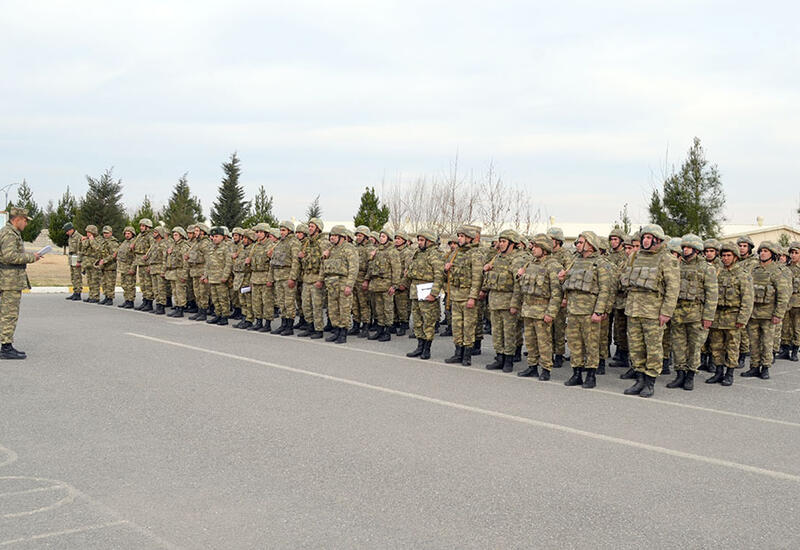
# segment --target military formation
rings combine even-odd
[[[573,372],[564,384],[592,389],[609,366],[627,369],[619,377],[633,381],[624,394],[652,397],[658,376],[676,374],[666,387],[693,390],[696,374],[703,369],[713,374],[704,382],[732,386],[737,367],[743,377],[767,379],[775,357],[797,362],[800,339],[800,243],[794,241],[786,250],[767,240],[757,246],[747,237],[724,243],[690,234],[670,239],[658,225],[647,225],[631,236],[616,228],[605,237],[586,230],[568,247],[561,229],[552,226],[545,234],[524,236],[510,229],[483,240],[479,225],[463,225],[451,236],[425,229],[412,234],[385,228],[378,232],[361,225],[353,232],[339,224],[326,232],[323,221],[315,217],[306,223],[281,222],[276,228],[263,223],[247,228],[210,227],[201,223],[169,230],[146,219],[139,220],[139,231],[126,226],[120,242],[109,227],[87,226],[82,236],[71,223],[66,224],[74,293],[66,299],[112,306],[118,278],[124,292],[120,307],[221,325],[234,321],[237,329],[319,339],[342,344],[351,336],[382,343],[407,333],[417,344],[406,356],[429,360],[434,337],[452,337],[454,350],[444,362],[469,366],[482,353],[483,334],[491,333],[495,357],[484,367],[513,373],[516,363],[527,363],[516,375],[550,381],[551,371],[569,362]],[[135,305],[137,280],[143,298]],[[81,298],[85,279],[89,295]]]

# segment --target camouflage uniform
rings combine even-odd
[[[784,321],[787,330],[786,345],[791,346],[791,353],[790,358],[793,362],[798,360],[798,349],[800,346],[800,263],[792,262],[789,267],[792,278],[791,286],[792,290],[792,294]],[[793,242],[790,246],[790,250],[800,250],[800,242]]]
[[[453,338],[456,350],[453,356],[445,360],[452,363],[460,362],[466,366],[471,365],[471,350],[475,340],[477,317],[477,304],[483,278],[484,253],[479,249],[477,243],[467,243],[458,247],[450,268],[447,272],[448,280],[448,292],[451,306]],[[473,239],[477,233],[473,229],[463,226],[457,232]],[[466,307],[471,300],[473,307]]]
[[[242,230],[243,236],[237,256],[233,263],[234,281],[233,286],[239,297],[239,301],[242,315],[242,319],[237,327],[240,328],[248,328],[254,320],[254,316],[252,304],[252,288],[251,281],[252,273],[250,265],[247,261],[255,241],[255,236],[253,231],[249,230]]]
[[[775,356],[782,348],[787,350],[786,356],[781,358],[788,359],[788,331],[784,331],[784,319],[789,316],[791,306],[787,306],[786,311],[778,324],[774,327],[773,350]],[[777,261],[776,264],[785,280],[785,284],[788,286],[790,295],[792,294],[793,279],[792,273],[788,266],[784,261]],[[788,251],[782,251],[788,257]],[[789,299],[791,302],[791,295]]]
[[[165,268],[164,279],[171,282],[172,301],[175,308],[186,308],[188,299],[187,296],[187,287],[186,282],[189,278],[189,269],[184,257],[188,253],[189,245],[186,239],[186,234],[182,227],[175,227],[167,238],[171,240],[166,246],[165,255]],[[174,233],[180,234],[182,238],[175,242],[173,237]]]
[[[150,249],[153,240],[152,235],[152,221],[149,225],[141,223],[150,221],[144,219],[140,221],[140,225],[146,225],[147,229],[135,236],[132,243],[133,249],[136,259],[135,265],[138,269],[138,274],[139,286],[141,290],[143,299],[147,301],[152,301],[154,296],[151,282],[151,278],[147,270],[147,262],[144,257]]]
[[[132,306],[136,295],[136,258],[135,253],[130,247],[133,237],[127,238],[120,243],[116,251],[117,269],[120,275],[120,281],[123,292],[124,303],[119,307],[125,307]],[[136,233],[130,225],[124,229],[123,233],[129,231],[132,236]]]
[[[310,326],[307,334],[300,334],[306,336],[312,332],[321,333],[324,328],[324,303],[325,293],[324,288],[317,288],[317,284],[323,282],[323,277],[319,274],[322,261],[323,243],[319,230],[315,235],[306,237],[302,242],[301,250],[302,258],[300,258],[302,273],[302,299],[303,315]],[[321,222],[315,224],[318,228],[322,227]]]
[[[300,274],[300,264],[298,256],[300,249],[300,244],[293,232],[294,226],[293,222],[283,221],[280,227],[288,229],[289,233],[278,242],[272,251],[270,266],[274,283],[275,299],[284,323],[272,333],[283,332],[289,333],[289,329],[293,326],[296,313],[296,307],[295,288],[289,288],[289,281],[298,282]]]
[[[387,236],[387,241],[373,249],[366,277],[368,288],[375,306],[375,313],[378,325],[377,333],[368,337],[373,340],[386,341],[390,340],[389,328],[394,324],[394,302],[393,295],[389,292],[395,292],[402,278],[400,255],[394,245],[394,235],[388,229],[380,232]]]
[[[754,254],[755,246],[752,239],[748,236],[738,238],[736,244],[747,243],[750,245],[751,251],[746,257],[741,257],[738,262],[741,269],[750,274],[753,268],[760,263]],[[746,357],[750,355],[751,348],[749,331],[745,328],[742,332],[740,342],[740,351],[738,367],[744,367]]]
[[[272,248],[270,240],[266,237],[254,244],[249,252],[251,273],[251,287],[253,315],[256,321],[251,329],[265,332],[271,329],[271,321],[274,316],[274,296],[270,271],[270,257],[269,253]],[[259,224],[254,227],[256,232],[263,231],[265,235],[269,233],[269,227],[265,224]]]
[[[95,225],[89,225],[86,229],[87,234],[82,241],[80,258],[80,262],[86,272],[89,295],[85,301],[92,303],[99,302],[102,273],[100,267],[96,264],[103,257],[102,246],[102,238],[98,236],[98,231]]]
[[[35,254],[24,251],[23,241],[20,231],[9,221],[0,231],[0,341],[4,348],[11,346],[19,315],[19,307],[21,299],[21,290],[30,288],[26,270],[26,264],[36,261]],[[16,213],[25,212],[17,215],[27,215],[27,211],[11,207],[8,212],[11,218]],[[23,356],[19,357],[24,359],[24,353],[17,352]]]
[[[147,263],[147,270],[151,278],[151,286],[156,307],[155,313],[162,314],[167,300],[166,282],[164,278],[167,246],[166,235],[166,230],[162,227],[158,227],[153,231],[160,235],[160,239],[153,239],[153,243],[145,256]]]
[[[563,303],[553,324],[553,350],[555,355],[554,368],[560,368],[565,353],[567,314],[566,304]],[[564,238],[563,231],[557,227],[551,227],[546,234],[553,242],[553,251],[552,255],[566,270],[571,264],[574,258],[563,247]],[[556,250],[556,243],[558,243],[558,247]]]
[[[68,247],[71,283],[73,292],[79,295],[83,289],[82,265],[80,265],[79,258],[82,236],[78,231],[73,228],[73,232],[68,238]]]
[[[365,226],[360,226],[356,228],[356,236],[360,233],[364,234],[365,236],[361,243],[354,245],[358,255],[358,261],[359,269],[355,283],[352,300],[354,323],[360,323],[364,325],[363,336],[366,336],[366,328],[369,324],[371,319],[371,312],[368,293],[362,285],[366,278],[369,261],[371,252],[374,247],[370,244],[368,239],[369,229]]]
[[[198,235],[190,247],[187,254],[188,258],[187,262],[194,292],[198,308],[198,312],[192,319],[203,320],[210,303],[210,288],[207,282],[202,281],[204,279],[206,258],[212,247],[212,243],[209,237],[205,235]],[[208,228],[203,224],[198,224],[198,228],[203,232],[207,232]]]
[[[400,256],[401,272],[402,276],[397,291],[394,295],[395,315],[395,321],[398,329],[397,333],[401,337],[409,327],[409,323],[411,310],[411,302],[409,296],[409,288],[410,282],[407,276],[408,267],[415,253],[415,249],[408,245],[409,237],[406,233],[398,233],[398,236],[405,240],[401,245],[396,247]]]
[[[211,246],[206,255],[204,278],[208,280],[211,297],[215,310],[216,319],[212,318],[207,320],[225,324],[231,313],[230,306],[230,295],[228,287],[232,272],[232,261],[229,244],[223,241],[218,244],[211,242]],[[220,228],[214,228],[212,234]]]
[[[335,235],[339,238],[339,242],[328,250],[328,256],[323,258],[320,269],[320,274],[323,278],[328,298],[328,314],[334,329],[333,335],[327,339],[330,341],[345,342],[352,310],[353,292],[359,272],[359,253],[354,245],[346,240],[345,228],[341,226],[334,226],[331,230],[331,236]],[[351,288],[350,296],[346,294],[345,288]]]
[[[628,345],[627,340],[627,320],[624,313],[625,303],[625,290],[619,282],[619,275],[628,258],[623,246],[621,244],[619,249],[610,251],[607,257],[607,261],[614,266],[614,278],[615,296],[612,305],[612,311],[609,317],[609,322],[611,326],[611,333],[616,348],[614,359],[620,364],[627,360]],[[610,232],[609,237],[616,237],[624,241],[627,237],[621,229],[615,229]]]
[[[415,250],[407,268],[408,284],[408,290],[413,316],[413,332],[418,341],[418,346],[423,342],[423,349],[419,349],[419,357],[426,349],[429,358],[430,346],[435,334],[435,327],[440,315],[440,309],[439,298],[443,290],[444,264],[442,256],[435,244],[435,236],[430,230],[424,230],[419,233],[428,240],[426,248]],[[418,300],[417,285],[433,283],[430,294],[435,300]]]

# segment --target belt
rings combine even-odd
[[[0,263],[0,269],[12,269],[25,270],[27,265],[23,264],[8,264]]]

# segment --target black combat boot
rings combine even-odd
[[[575,386],[583,384],[582,373],[582,367],[573,367],[573,373],[571,377],[563,383],[566,386]]]
[[[228,325],[228,318],[224,316],[220,316],[216,324],[222,326]]]
[[[345,330],[346,329],[341,329],[337,327],[333,327],[331,331],[331,334],[325,338],[326,343],[327,342],[334,342],[338,339],[339,333],[341,330]]]
[[[472,346],[464,346],[461,361],[462,366],[471,366],[471,359],[472,355],[471,350]]]
[[[632,379],[637,378],[637,371],[636,371],[631,367],[624,373],[620,375],[620,379]]]
[[[293,324],[293,329],[304,329],[307,327],[307,323],[305,319],[303,314],[300,314],[300,315],[297,322]]]
[[[179,306],[180,307],[175,308],[175,312],[171,315],[174,318],[183,318],[184,316],[184,308]]]
[[[557,354],[555,355],[554,356],[554,361],[553,368],[562,368],[564,356],[563,355]]]
[[[139,311],[140,311],[145,307],[147,300],[143,298],[140,304],[134,308],[134,310]]]
[[[610,359],[609,366],[614,366],[610,363],[614,362],[618,362],[622,360],[622,351],[617,347],[614,354]]]
[[[619,350],[618,348],[616,356],[610,360],[609,365],[611,367],[628,367],[628,354],[627,350]]]
[[[724,374],[724,365],[715,365],[715,375],[705,380],[705,383],[710,384],[719,383],[723,380]]]
[[[397,324],[396,330],[396,334],[399,338],[406,335],[407,325],[406,323],[401,322]]]
[[[285,336],[293,335],[294,333],[294,328],[293,330],[294,323],[294,319],[292,318],[287,318],[286,320],[286,324],[282,331],[281,330],[280,335]]]
[[[519,372],[517,374],[518,377],[539,377],[538,365],[529,365],[526,369]]]
[[[153,309],[153,314],[158,315],[164,315],[165,313],[165,306],[162,304],[156,304],[156,306],[154,310]]]
[[[751,363],[751,366],[748,371],[744,372],[745,373],[740,373],[740,376],[745,377],[759,377],[760,375],[760,367],[758,366],[753,366]]]
[[[643,378],[644,380],[644,386],[639,394],[640,397],[647,398],[652,397],[654,394],[655,381],[656,379],[655,377],[651,377],[645,374]]]
[[[483,333],[486,334],[491,334],[492,328],[491,322],[489,318],[488,317],[484,320]]]
[[[277,335],[281,334],[286,327],[287,319],[283,318],[281,318],[281,324],[271,331],[271,334],[276,335]]]
[[[323,336],[323,332],[321,331],[312,331],[310,334],[309,339],[313,340],[317,339],[321,339]]]
[[[123,303],[117,306],[119,308],[128,309],[128,305],[129,301],[125,300]]]
[[[168,307],[173,307],[172,299],[171,296],[169,297],[167,297],[165,306]]]
[[[725,374],[721,382],[722,387],[723,386],[731,386],[733,383],[734,379],[733,375],[734,373],[734,369],[732,368],[727,368],[725,372]]]
[[[444,330],[441,331],[440,336],[447,337],[452,337],[453,335],[452,331],[452,327],[450,324],[446,324],[448,325],[445,325]]]
[[[760,370],[759,377],[764,380],[766,380],[770,378],[769,371],[769,367],[767,366],[762,366]]]
[[[781,344],[780,346],[780,350],[775,359],[788,360],[790,359],[790,347],[789,345]]]
[[[464,346],[455,346],[454,354],[450,357],[445,359],[444,362],[450,364],[460,363],[464,354]]]
[[[595,374],[598,375],[605,375],[606,373],[606,363],[605,359],[599,359],[599,363]]]
[[[477,339],[474,343],[471,349],[471,355],[474,356],[481,355],[482,353],[482,339]]]
[[[522,356],[522,347],[521,345],[516,347],[515,352],[512,359],[514,363],[519,362],[521,362]]]
[[[153,300],[151,299],[147,299],[149,300],[145,300],[144,306],[141,311],[146,312],[154,311],[153,310]]]
[[[362,322],[360,331],[358,334],[358,338],[368,338],[370,334],[369,333],[369,328],[367,324],[368,323],[363,323]]]
[[[502,369],[504,373],[509,373],[513,372],[514,365],[513,356],[505,353],[504,358],[504,363]]]
[[[744,368],[745,364],[746,358],[749,354],[745,353],[741,353],[739,354],[738,363],[738,368]]]
[[[196,301],[192,300],[192,301],[187,302],[187,306],[185,310],[188,313],[192,313],[192,314],[197,312],[198,308]]]
[[[412,358],[421,356],[425,346],[425,340],[419,338],[417,341],[417,348],[407,353],[406,356]]]
[[[241,321],[241,325],[242,326],[238,327],[244,330],[249,329],[252,325],[253,327],[253,323],[249,321],[246,318]]]
[[[337,338],[335,341],[336,344],[342,344],[346,343],[347,339],[347,329],[343,328],[340,328],[338,334]]]
[[[359,322],[353,322],[353,324],[349,331],[348,330],[348,335],[355,336],[359,334],[361,329],[361,326]]]
[[[688,370],[690,371],[685,371],[685,377],[683,385],[683,389],[691,392],[694,388],[694,383],[695,371]]]
[[[661,374],[666,375],[667,375],[671,374],[670,365],[670,359],[671,358],[667,357],[662,360],[662,369]]]
[[[503,354],[496,354],[493,362],[486,365],[485,368],[488,370],[498,370],[503,368],[505,362],[505,358]]]
[[[262,319],[256,319],[256,322],[246,330],[255,331],[256,331],[262,328],[263,324]]]
[[[297,334],[297,337],[310,337],[311,335],[314,331],[313,323],[309,324],[306,324],[304,328]]]
[[[27,356],[26,353],[15,349],[11,343],[4,343],[0,348],[0,359],[7,360],[21,360],[26,359]]]
[[[636,381],[634,385],[626,389],[623,393],[626,395],[639,395],[643,389],[645,385],[645,375],[641,372],[635,371],[635,375]]]
[[[324,332],[329,332],[333,331],[334,327],[332,326],[330,318],[328,318],[326,324],[323,329]]]
[[[193,320],[202,322],[207,320],[207,313],[206,309],[200,308],[199,307],[197,314],[191,318]]]
[[[374,332],[370,332],[367,338],[369,340],[373,341],[378,339],[382,333],[383,329],[383,327],[379,325],[378,325],[375,330]]]
[[[539,376],[539,380],[542,381],[549,381],[551,377],[551,374],[549,369],[543,368],[542,371]]]
[[[397,333],[397,323],[393,323],[393,324],[386,327],[385,328],[385,332],[389,333],[390,335],[394,334],[395,336]]]
[[[682,388],[684,384],[686,379],[686,375],[687,371],[681,370],[676,371],[676,376],[674,380],[665,385],[667,388],[672,389],[678,388]]]
[[[379,342],[386,342],[391,340],[391,334],[389,330],[389,327],[383,326],[382,328],[381,326],[381,331],[377,340]]]
[[[591,389],[596,387],[596,369],[585,369],[586,373],[586,377],[581,386],[585,389]]]
[[[432,340],[423,340],[424,344],[423,350],[421,356],[420,354],[420,359],[421,359],[425,360],[430,359],[431,355],[430,348],[431,348]]]
[[[126,309],[133,309],[134,307],[134,301],[132,300],[128,300],[123,304],[123,308]]]
[[[271,320],[264,319],[262,327],[258,329],[258,332],[263,333],[271,333]]]
[[[170,312],[165,315],[168,317],[173,317],[177,314],[178,310],[178,307],[174,307]]]
[[[207,318],[205,322],[208,324],[217,324],[221,317],[215,314]]]
[[[800,346],[791,346],[790,355],[789,360],[793,362],[798,362],[798,347]]]

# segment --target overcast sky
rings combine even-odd
[[[58,199],[67,186],[83,195],[86,174],[97,176],[110,166],[123,181],[125,205],[133,209],[147,193],[156,204],[163,204],[183,172],[208,212],[222,176],[220,165],[235,150],[242,161],[242,183],[250,196],[262,185],[274,196],[277,217],[301,216],[318,193],[326,220],[352,218],[365,186],[446,173],[457,151],[463,169],[481,171],[491,159],[506,181],[527,188],[544,215],[564,221],[613,221],[626,201],[635,220],[644,220],[651,187],[659,181],[666,161],[679,165],[696,135],[721,173],[728,201],[725,214],[731,223],[752,223],[759,214],[769,223],[795,223],[800,191],[800,10],[798,2],[607,1],[603,2],[370,1],[214,2],[26,2],[1,1],[0,186],[27,178],[39,203]]]

